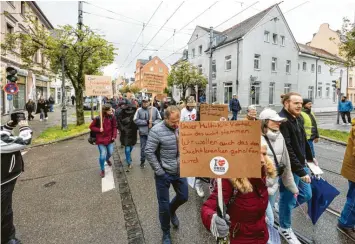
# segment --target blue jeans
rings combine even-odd
[[[233,115],[231,120],[237,120],[237,116],[238,112],[236,111],[232,111],[232,113]]]
[[[109,160],[113,153],[114,144],[112,143],[111,143],[107,145],[99,144],[98,146],[100,154],[99,158],[100,168],[102,170],[104,170],[105,161]]]
[[[161,228],[164,232],[170,230],[170,219],[175,213],[179,206],[187,202],[188,198],[188,186],[186,178],[182,178],[178,175],[171,175],[167,173],[161,176],[155,176],[156,190],[159,207],[159,217]],[[170,185],[172,185],[176,193],[176,195],[170,203],[169,192]]]
[[[145,150],[146,144],[148,137],[147,135],[140,135],[140,144],[141,154],[140,158],[141,156],[140,160],[141,162],[145,162]]]
[[[302,181],[298,175],[294,174],[293,173],[295,183],[298,187],[299,191],[299,194],[297,198],[297,203],[293,193],[288,190],[283,184],[281,179],[279,180],[280,186],[280,191],[279,210],[280,226],[285,229],[290,228],[291,228],[291,215],[293,208],[294,208],[306,202],[311,199],[312,195],[311,185]],[[311,173],[310,172],[308,168],[304,168],[309,175]]]
[[[315,152],[314,147],[313,140],[310,140],[309,138],[308,143],[310,146],[313,157],[314,159],[315,157]]]
[[[125,146],[125,151],[126,161],[128,165],[130,165],[132,161],[131,154],[132,151],[134,146]]]
[[[276,198],[276,193],[273,195],[269,195],[269,201],[266,211],[266,216],[268,219],[268,223],[270,223],[270,225],[273,225],[274,221],[274,217],[273,208],[275,204]]]
[[[53,112],[53,106],[55,105],[51,104],[50,105],[50,112]]]
[[[349,181],[349,189],[347,195],[347,200],[342,211],[341,215],[339,219],[339,225],[346,228],[354,228],[355,226],[355,182]]]

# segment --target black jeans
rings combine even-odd
[[[342,119],[344,123],[347,123],[346,120],[345,116],[347,116],[348,122],[349,123],[351,123],[351,121],[350,112],[340,112]]]
[[[13,224],[13,218],[12,201],[12,197],[16,182],[16,180],[14,180],[1,186],[1,244],[7,243],[11,239],[15,238],[15,228]]]

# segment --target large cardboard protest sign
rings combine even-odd
[[[179,126],[179,140],[180,162],[180,175],[183,177],[199,177],[222,178],[235,178],[250,177],[261,178],[260,141],[261,133],[259,121],[199,121],[197,122],[181,122]]]
[[[220,105],[206,104],[201,104],[200,107],[200,120],[203,121],[221,121],[228,120],[228,105],[223,105],[225,104]]]
[[[145,73],[144,76],[143,88],[146,88],[146,93],[160,94],[163,93],[164,87],[164,76],[162,75],[155,74],[149,73]]]
[[[85,95],[88,96],[102,96],[109,97],[109,98],[113,96],[112,84],[111,77],[109,76],[101,76],[89,75],[85,75]]]

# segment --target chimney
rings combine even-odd
[[[149,60],[153,59],[152,58],[152,56],[149,56]]]

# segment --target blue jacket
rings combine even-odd
[[[234,99],[234,98],[230,100],[230,102],[229,106],[231,111],[238,112],[241,110],[241,107],[238,99]]]
[[[353,106],[351,102],[352,101],[347,100],[343,102],[341,100],[339,103],[338,108],[340,112],[351,112],[353,110]]]

